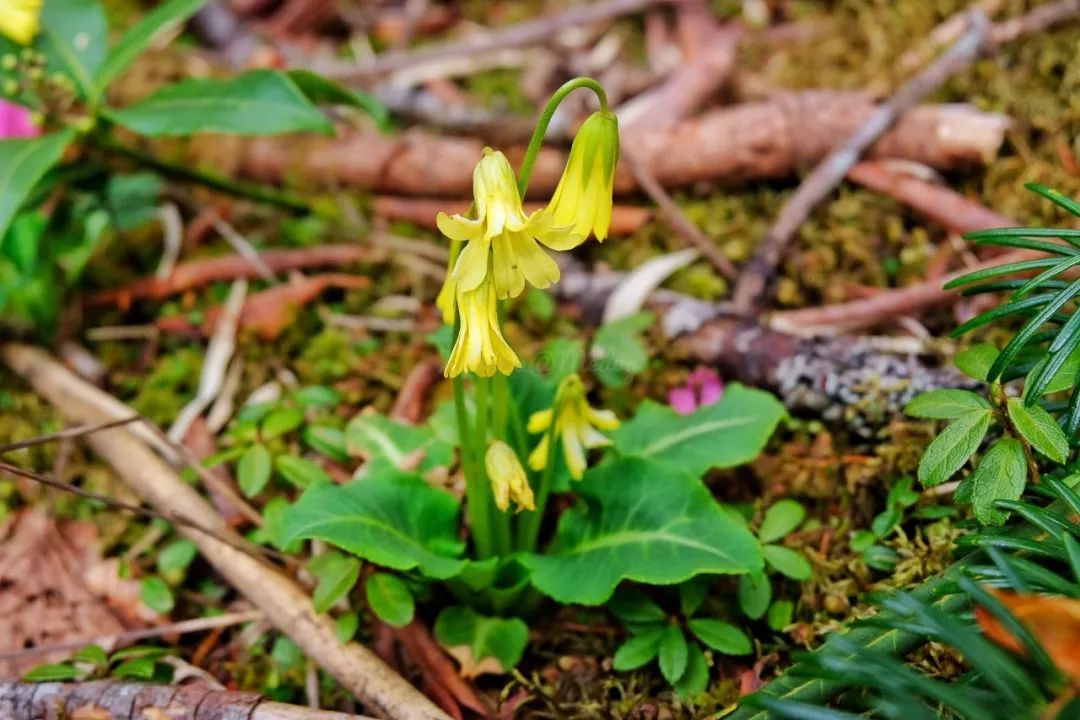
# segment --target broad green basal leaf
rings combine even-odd
[[[163,88],[141,103],[109,113],[113,120],[133,131],[151,137],[189,135],[202,132],[214,132],[247,135],[267,135],[305,131],[329,134],[333,129],[331,124],[286,75],[268,70],[254,70],[230,79],[204,78],[188,80]]]
[[[436,467],[451,465],[454,455],[452,445],[439,437],[429,425],[416,426],[401,424],[380,415],[357,415],[346,427],[345,434],[347,449],[353,454],[364,454],[370,463],[380,466],[387,465],[394,468],[417,469],[424,473]]]
[[[960,417],[947,426],[927,448],[918,468],[918,478],[925,488],[939,485],[958,471],[978,448],[990,425],[992,414],[991,409],[981,409],[972,411]]]
[[[364,110],[373,118],[380,129],[387,130],[390,124],[390,114],[388,108],[371,95],[364,92],[346,88],[309,70],[301,69],[288,70],[289,77],[311,102],[318,104],[347,105]]]
[[[41,32],[34,45],[47,58],[47,72],[59,72],[70,78],[81,96],[94,98],[94,81],[106,57],[108,50],[108,29],[105,14],[98,0],[48,0],[41,11]]]
[[[0,240],[3,236],[22,203],[45,173],[60,160],[66,148],[74,136],[72,131],[67,130],[35,138],[0,140]]]
[[[735,574],[760,571],[763,562],[761,548],[744,523],[723,510],[699,479],[670,465],[641,458],[622,458],[591,469],[574,489],[582,500],[560,517],[554,540],[547,554],[525,556],[525,562],[533,568],[532,583],[544,593],[563,603],[599,604],[610,598],[618,582],[629,579],[651,584],[675,584],[699,574]]]
[[[459,507],[456,499],[445,491],[432,487],[414,474],[384,474],[369,479],[357,480],[341,485],[316,485],[307,490],[296,503],[285,512],[277,528],[277,543],[280,547],[296,540],[314,538],[323,540],[377,564],[399,570],[417,569],[429,577],[443,579],[457,575],[465,563],[459,557],[464,547],[457,536]]]
[[[631,420],[623,424],[613,435],[615,446],[619,453],[625,456],[631,455],[669,462],[688,472],[698,475],[711,468],[733,467],[748,462],[758,455],[780,420],[787,414],[780,402],[771,394],[736,384],[728,385],[720,402],[700,408],[690,415],[680,415],[670,408],[650,401],[644,402]]]
[[[528,638],[528,626],[518,618],[485,617],[464,606],[452,606],[444,609],[437,618],[434,627],[434,635],[460,663],[462,676],[473,677],[485,673],[501,674],[509,671],[521,660]]]

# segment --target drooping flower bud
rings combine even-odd
[[[514,450],[502,441],[493,441],[488,447],[485,457],[485,467],[491,484],[497,508],[502,511],[507,511],[512,500],[517,506],[517,511],[525,510],[536,511],[534,497],[524,469]]]
[[[569,227],[578,244],[591,233],[601,242],[607,237],[612,215],[614,175],[619,153],[618,121],[614,113],[601,110],[590,116],[582,125],[573,141],[566,167],[547,210],[551,216],[553,227]],[[551,246],[558,251],[572,246],[564,247]]]
[[[455,377],[464,372],[473,372],[482,377],[490,377],[497,372],[508,375],[521,364],[519,358],[503,337],[499,323],[494,285],[489,276],[474,290],[463,290],[459,285],[454,289],[457,309],[460,320],[459,332],[444,371],[445,377]]]
[[[32,41],[39,31],[39,18],[44,0],[0,0],[0,34],[21,45],[27,45]]]
[[[530,433],[546,433],[530,455],[529,464],[532,469],[541,470],[547,465],[549,452],[548,431],[554,421],[554,438],[562,442],[565,460],[572,478],[580,481],[587,466],[586,450],[611,444],[611,440],[599,431],[612,431],[620,425],[613,411],[593,408],[588,404],[583,383],[577,375],[570,375],[563,379],[558,388],[553,407],[534,413],[529,419],[527,428]]]

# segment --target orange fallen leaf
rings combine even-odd
[[[1074,682],[1080,683],[1080,600],[1062,597],[1052,597],[1003,591],[987,588],[1035,637],[1058,668]],[[991,640],[1010,650],[1023,654],[1025,648],[986,608],[975,607],[975,616],[980,627]]]

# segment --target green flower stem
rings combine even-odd
[[[487,512],[480,512],[489,489],[483,486],[483,478],[479,470],[478,459],[475,453],[475,444],[466,406],[465,399],[464,380],[460,375],[453,379],[455,407],[462,467],[466,480],[466,511],[476,553],[479,558],[490,557],[493,553]],[[455,322],[455,336],[458,330]]]
[[[556,91],[546,105],[542,112],[529,144],[519,172],[518,185],[520,196],[524,198],[537,157],[551,120],[559,104],[573,91],[580,88],[588,88],[596,94],[602,111],[608,111],[608,105],[606,93],[600,83],[589,77],[578,77],[567,82]]]
[[[552,421],[547,431],[546,436],[548,442],[546,463],[541,473],[539,483],[535,489],[534,496],[536,511],[523,513],[517,529],[517,551],[533,552],[537,549],[540,527],[542,523],[553,483],[554,472],[556,457],[556,441],[555,427],[558,409],[554,407]]]

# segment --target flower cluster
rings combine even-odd
[[[552,407],[535,413],[530,417],[527,428],[530,433],[545,433],[531,454],[528,461],[531,468],[541,470],[547,465],[551,451],[548,438],[561,440],[566,463],[572,478],[580,481],[587,466],[586,450],[609,445],[612,441],[599,431],[612,431],[620,425],[613,411],[593,408],[586,399],[584,385],[578,375],[569,375],[560,384]]]
[[[525,213],[513,169],[503,153],[486,148],[473,173],[474,217],[441,213],[437,217],[438,227],[445,236],[464,245],[451,268],[437,302],[447,323],[458,320],[459,327],[454,347],[444,373],[449,378],[469,371],[486,378],[497,373],[508,374],[521,363],[503,337],[500,328],[496,301],[519,296],[527,284],[542,290],[560,279],[559,267],[547,250],[564,251],[582,244],[591,233],[601,241],[607,236],[612,210],[612,193],[618,150],[618,128],[614,114],[604,110],[592,114],[575,137],[564,173],[548,206],[529,214]]]

